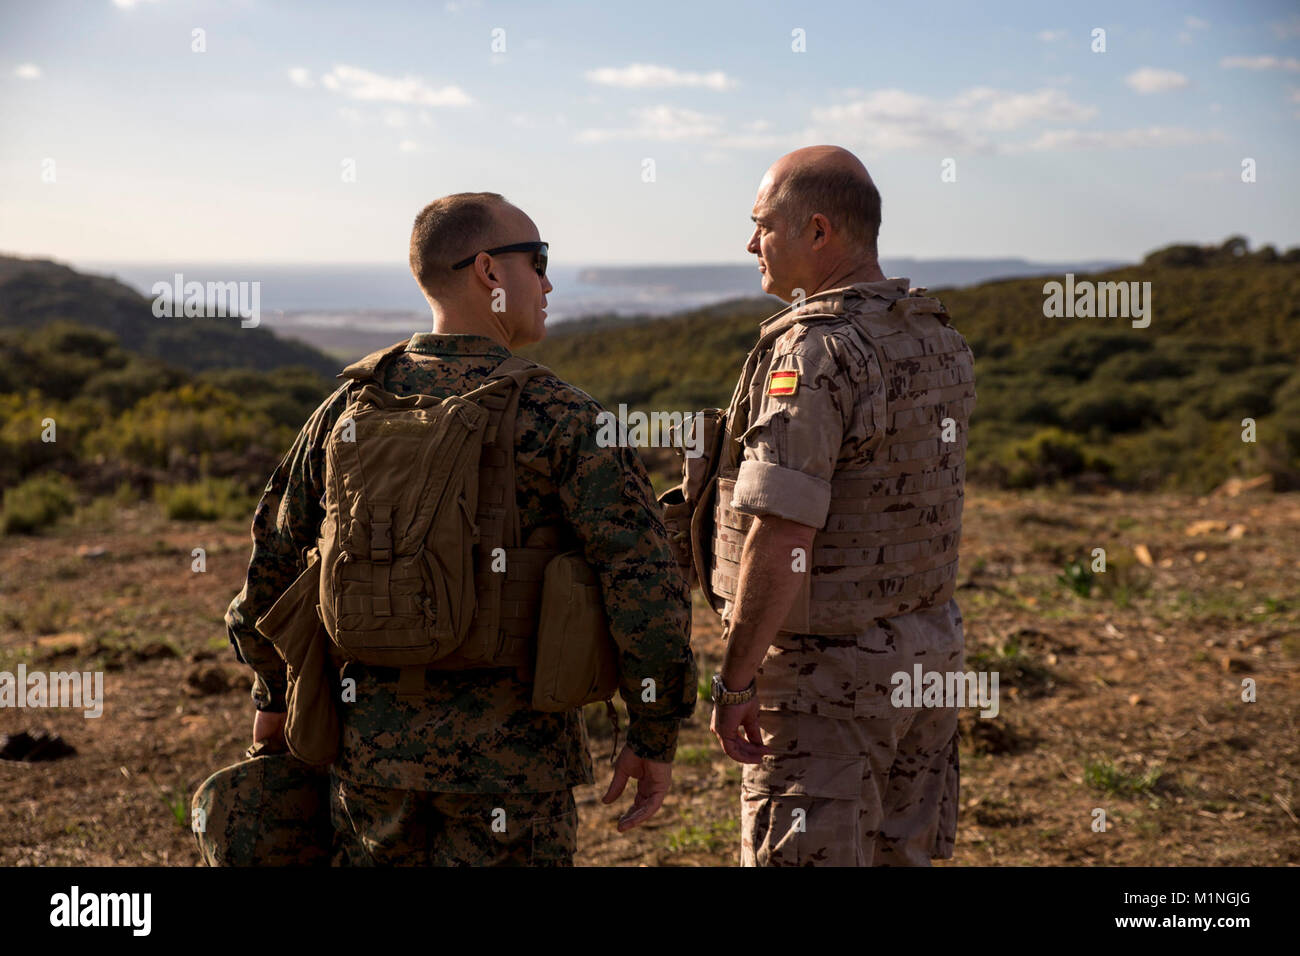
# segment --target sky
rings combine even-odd
[[[798,146],[832,142],[854,150],[883,193],[882,256],[1134,259],[1169,242],[1219,242],[1232,233],[1285,248],[1300,242],[1300,8],[1293,2],[931,2],[691,3],[267,2],[260,0],[49,0],[0,4],[0,252],[67,262],[404,263],[412,219],[429,199],[464,190],[499,191],[534,217],[556,263],[744,263],[756,186],[773,159]]]

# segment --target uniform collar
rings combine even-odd
[[[821,292],[807,298],[799,308],[788,307],[765,321],[760,325],[760,337],[782,319],[804,315],[844,314],[852,309],[848,300],[857,299],[880,298],[892,301],[906,296],[910,286],[910,279],[903,277],[870,282],[866,282]]]
[[[422,332],[413,334],[404,351],[442,356],[487,356],[503,361],[511,357],[512,353],[505,347],[485,336],[476,334]]]

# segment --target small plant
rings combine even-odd
[[[692,746],[678,749],[676,762],[692,765],[707,765],[711,763],[714,755],[714,748],[706,746]]]
[[[1080,597],[1087,598],[1091,596],[1095,575],[1088,564],[1080,560],[1076,560],[1064,566],[1063,573],[1057,576],[1058,582]]]
[[[1132,796],[1151,793],[1161,775],[1158,768],[1154,768],[1143,774],[1132,774],[1124,772],[1109,760],[1090,762],[1084,768],[1084,783],[1095,789],[1114,795],[1128,795]]]
[[[712,854],[721,852],[735,845],[739,834],[739,820],[732,815],[724,819],[710,822],[704,825],[686,823],[669,834],[666,844],[667,849],[672,853],[703,852]]]

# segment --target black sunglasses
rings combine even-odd
[[[530,251],[535,253],[533,266],[538,275],[544,277],[547,269],[549,244],[543,241],[532,241],[511,244],[486,250],[482,254],[494,255],[512,252],[521,252]],[[458,270],[472,264],[480,253],[476,253],[452,265],[452,270]]]

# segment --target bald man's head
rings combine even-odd
[[[815,214],[824,215],[849,244],[874,259],[877,253],[877,241],[881,218],[881,197],[863,164],[849,151],[837,146],[819,145],[800,149],[780,157],[768,171],[763,185],[769,185],[768,202],[773,212],[783,220],[791,232],[801,231]]]

